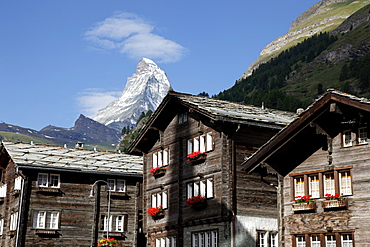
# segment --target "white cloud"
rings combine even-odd
[[[135,15],[127,13],[122,13],[109,18],[108,18],[103,21],[98,23],[92,27],[84,34],[86,39],[90,41],[95,47],[104,50],[115,50],[131,58],[139,60],[144,57],[150,58],[157,62],[169,63],[179,61],[182,57],[185,51],[185,48],[173,41],[167,39],[154,33],[154,27]]]
[[[98,89],[94,88],[92,89],[88,89],[81,93],[80,92],[81,95],[77,100],[78,105],[81,109],[82,114],[86,116],[91,118],[94,117],[97,112],[105,107],[113,101],[121,96],[122,92],[120,90],[119,92],[115,91],[104,92],[103,89]]]

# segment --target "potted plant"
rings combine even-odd
[[[315,209],[315,204],[313,199],[311,199],[312,195],[307,195],[309,196],[296,196],[295,199],[293,206],[292,204],[293,210],[294,211],[307,210],[311,210]]]
[[[164,210],[162,206],[162,205],[155,207],[151,207],[146,211],[148,215],[152,217],[153,219],[157,219],[163,217],[164,215]]]
[[[347,202],[346,198],[343,198],[342,194],[336,193],[334,194],[325,194],[324,199],[325,197],[325,201],[322,202],[323,209],[324,208],[336,208],[345,207],[347,206]]]
[[[157,177],[165,174],[165,173],[167,169],[167,168],[162,165],[163,166],[160,166],[154,167],[150,169],[150,173],[155,177]]]
[[[206,155],[208,155],[204,152],[197,151],[193,152],[187,155],[186,159],[191,162],[193,163],[198,162],[200,162],[206,159]]]
[[[104,238],[98,241],[98,246],[105,247],[118,246],[118,241],[113,238],[107,237],[109,238]]]
[[[204,196],[200,195],[196,196],[194,196],[186,200],[186,205],[192,208],[197,209],[203,209],[206,205],[206,198]]]

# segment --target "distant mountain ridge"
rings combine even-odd
[[[94,120],[118,131],[121,131],[123,127],[130,126],[135,126],[137,120],[143,111],[145,113],[149,110],[154,111],[161,102],[171,88],[170,83],[165,72],[158,67],[151,59],[144,58],[137,64],[136,73],[127,79],[126,86],[122,93],[121,97],[114,101],[104,108],[100,110],[93,118]]]
[[[370,3],[370,0],[323,0],[318,2],[308,9],[292,22],[292,24],[287,33],[279,37],[270,43],[261,51],[260,56],[255,62],[251,64],[247,70],[238,81],[251,75],[252,71],[256,69],[261,64],[266,62],[272,58],[275,57],[281,52],[297,44],[305,39],[321,32],[329,32],[338,27],[341,23],[358,10]]]

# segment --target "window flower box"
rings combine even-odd
[[[150,169],[150,173],[156,178],[162,176],[166,173],[167,169],[166,167],[162,166],[156,166],[158,167],[154,167]]]
[[[303,203],[296,203],[292,204],[292,208],[294,212],[301,211],[306,211],[315,210],[316,206],[316,203],[313,201],[309,202]]]
[[[346,208],[348,206],[348,202],[347,198],[342,198],[338,200],[326,200],[322,202],[322,206],[324,209],[341,208]]]
[[[157,207],[151,207],[145,212],[147,212],[149,216],[151,216],[154,220],[159,219],[164,217],[164,211],[162,205],[161,205]]]
[[[98,246],[101,247],[105,247],[118,246],[118,241],[113,238],[107,237],[109,238],[104,238],[98,241]]]
[[[186,205],[196,210],[200,210],[204,209],[207,205],[207,201],[205,197],[200,195],[196,196],[194,196],[186,200]]]
[[[187,155],[186,159],[193,164],[201,163],[202,162],[206,159],[206,155],[208,155],[204,152],[196,151],[197,152],[193,152]]]

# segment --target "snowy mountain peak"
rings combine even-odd
[[[92,118],[96,121],[120,131],[124,126],[134,126],[142,112],[146,113],[149,110],[154,111],[158,106],[171,88],[170,83],[164,71],[159,68],[151,59],[144,58],[137,64],[136,73],[127,79],[126,86],[123,91],[121,97],[112,102],[106,107],[98,111],[98,113]]]

